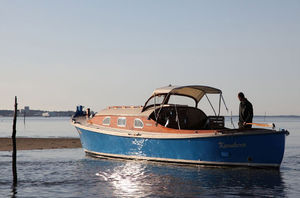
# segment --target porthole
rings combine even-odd
[[[144,125],[142,120],[137,118],[134,120],[134,128],[143,128]]]
[[[110,117],[105,117],[102,122],[103,125],[110,125]]]

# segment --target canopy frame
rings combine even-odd
[[[171,95],[176,95],[189,97],[195,100],[195,108],[198,108],[198,103],[205,95],[215,115],[215,116],[219,117],[220,116],[221,106],[221,102],[222,100],[224,104],[227,111],[228,113],[228,109],[225,103],[221,90],[211,87],[198,85],[186,86],[172,86],[170,85],[167,87],[160,88],[155,90],[151,96],[146,102],[142,110],[142,112],[146,110],[148,108],[152,106],[154,106],[154,115],[156,123],[156,126],[162,107],[166,104],[168,104]],[[216,112],[207,94],[219,94],[219,102],[218,115]],[[156,96],[161,96],[159,95],[163,95],[165,96],[162,102],[159,106],[159,110],[158,110],[157,114],[155,113],[156,105]],[[147,107],[147,103],[154,97],[154,104],[152,105],[148,105]],[[176,103],[175,105],[176,115],[176,119],[178,119],[179,121],[177,110]],[[178,127],[180,130],[180,125],[178,121]]]
[[[205,95],[208,100],[215,114],[216,115],[217,115],[215,110],[206,94],[220,94],[220,101],[222,98],[225,105],[225,103],[222,95],[222,91],[219,89],[207,86],[199,85],[179,86],[175,86],[169,85],[169,86],[156,89],[152,94],[148,100],[146,102],[142,110],[142,112],[144,111],[151,106],[157,107],[156,106],[155,101],[155,97],[154,100],[154,105],[149,105],[147,106],[148,103],[152,98],[160,95],[164,95],[165,97],[161,104],[160,105],[168,104],[171,95],[177,95],[184,96],[192,98],[195,102],[195,108],[197,108],[199,102]],[[219,110],[218,114],[220,114],[220,110],[221,106],[219,101]]]

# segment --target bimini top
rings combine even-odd
[[[153,93],[152,96],[164,94],[168,94],[183,95],[188,96],[194,98],[197,102],[198,103],[202,98],[205,94],[221,94],[222,92],[221,90],[216,88],[205,86],[198,85],[180,86],[172,86],[170,85],[168,86],[156,89]]]

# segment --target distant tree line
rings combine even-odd
[[[18,111],[18,116],[25,116],[23,115],[30,117],[37,116],[54,117],[71,117],[76,112],[72,111],[52,111],[34,110],[29,110],[25,112],[23,109],[20,111]],[[0,110],[0,116],[7,117],[9,117],[13,116],[14,112],[13,110]]]

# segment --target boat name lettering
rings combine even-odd
[[[219,143],[219,148],[241,148],[246,147],[246,143],[238,143],[234,142],[233,144],[226,144],[223,142],[219,142],[218,145]]]

